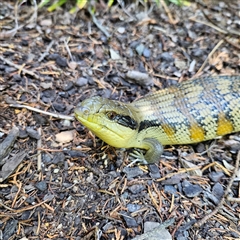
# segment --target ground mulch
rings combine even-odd
[[[68,5],[49,13],[46,8],[39,9],[28,1],[15,5],[17,1],[1,1],[0,9],[0,239],[145,239],[240,239],[240,211],[239,158],[240,143],[238,133],[219,139],[193,145],[175,146],[166,146],[159,164],[147,165],[130,165],[129,151],[122,149],[116,149],[105,144],[74,119],[73,112],[76,105],[81,101],[94,95],[129,102],[146,94],[194,77],[225,74],[240,74],[240,3],[236,1],[203,1],[193,2],[188,6],[167,5],[160,1],[160,6],[142,1],[118,1],[109,9],[104,1],[95,4],[93,12],[87,7],[73,14],[69,12],[72,6]],[[48,116],[43,112],[52,112],[55,116]],[[144,235],[148,230],[152,235]]]

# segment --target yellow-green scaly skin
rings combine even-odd
[[[131,103],[124,103],[117,101],[108,100],[97,96],[86,100],[79,104],[75,110],[75,115],[78,120],[109,145],[120,148],[138,148],[147,150],[145,157],[145,163],[153,163],[158,161],[163,150],[162,145],[189,144],[212,139],[227,134],[240,131],[240,76],[216,76],[212,77],[199,78],[183,82],[172,87],[155,92]]]

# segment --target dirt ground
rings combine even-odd
[[[238,133],[220,139],[192,145],[176,146],[166,146],[159,164],[130,166],[129,151],[122,149],[116,149],[105,144],[74,119],[73,111],[78,102],[95,95],[130,102],[146,94],[197,76],[224,75],[240,75],[240,1],[219,1],[192,2],[189,6],[147,4],[143,1],[115,3],[109,10],[103,0],[95,5],[95,12],[85,9],[73,14],[69,13],[70,6],[49,13],[45,8],[40,9],[28,3],[16,6],[14,1],[0,1],[0,184],[0,239],[145,239],[240,239],[240,206],[236,198],[240,197],[239,173],[237,157],[240,146]],[[36,109],[53,113],[55,117],[36,111]],[[64,115],[61,120],[57,114]],[[238,177],[233,176],[234,170]]]

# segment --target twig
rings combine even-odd
[[[8,106],[16,108],[25,108],[32,111],[40,113],[51,116],[56,118],[61,119],[67,120],[74,121],[74,117],[72,116],[71,116],[60,114],[48,112],[35,108],[25,105],[17,104],[11,104]]]
[[[19,26],[18,23],[18,7],[25,3],[26,1],[27,0],[22,0],[18,6],[19,1],[16,2],[14,9],[14,13],[15,27],[12,29],[8,31],[1,31],[0,34],[0,40],[2,40],[6,38],[14,37],[18,30],[24,27],[25,25],[34,20],[36,21],[37,17],[37,13],[38,7],[36,1],[37,0],[33,0],[34,5],[34,9],[32,17],[30,18],[29,19],[26,23]]]
[[[207,63],[209,59],[215,52],[224,42],[224,40],[222,40],[219,42],[218,43],[213,49],[205,60],[201,67],[199,69],[197,73],[195,74],[200,74],[198,73],[202,72],[203,69]]]
[[[131,19],[135,21],[138,19],[135,17],[127,11],[124,5],[123,5],[121,0],[117,0],[118,4],[122,7],[121,8],[127,16],[133,18]],[[128,21],[130,21],[129,19]]]
[[[108,32],[99,22],[96,18],[94,14],[93,13],[89,7],[88,10],[90,14],[92,17],[92,19],[94,23],[99,29],[100,30],[104,33],[107,38],[110,38],[111,36]]]
[[[27,70],[22,67],[22,65],[19,65],[14,63],[9,60],[6,59],[2,56],[0,56],[0,60],[1,60],[7,64],[17,69],[22,71],[22,72],[31,76],[39,80],[43,80],[42,78],[32,71]]]
[[[234,43],[227,38],[225,38],[225,41],[233,46],[239,50],[240,50],[240,45],[238,45]]]
[[[236,31],[229,29],[227,29],[221,26],[221,27],[216,26],[216,25],[212,20],[205,12],[205,11],[202,10],[202,12],[205,17],[210,23],[211,24],[217,28],[214,29],[221,29],[221,31],[224,31],[228,34],[240,36],[240,33]]]
[[[38,148],[37,153],[37,170],[40,171],[41,169],[42,162],[41,159],[41,150],[40,150],[42,146],[42,144],[41,137],[40,137],[37,142],[37,150]],[[41,128],[42,127],[38,128],[38,134],[41,136],[42,133]]]
[[[48,55],[50,50],[52,47],[52,46],[55,42],[53,39],[47,47],[46,51],[42,54],[41,55],[39,59],[38,58],[38,62],[40,62]]]
[[[190,17],[192,18],[189,18],[189,20],[197,22],[208,26],[218,31],[219,32],[224,33],[222,34],[227,34],[228,32],[218,27],[211,23],[199,20],[194,17]]]
[[[230,189],[233,183],[239,169],[240,156],[240,152],[239,150],[237,157],[235,165],[235,168],[233,173],[231,177],[227,187],[224,193],[224,195],[221,200],[217,206],[211,213],[207,215],[197,222],[195,224],[196,227],[200,227],[202,225],[209,219],[217,213],[222,207],[225,201],[225,198],[228,199],[228,195],[230,191]]]
[[[0,34],[0,40],[4,40],[2,39],[13,37],[17,32],[17,30],[23,27],[23,25],[19,26],[18,23],[18,1],[17,1],[14,8],[14,12],[15,26],[14,28],[8,31],[1,31]]]
[[[171,24],[175,25],[178,21],[179,20],[174,20],[170,11],[164,0],[159,1],[161,2],[161,4],[166,12],[168,16],[170,24]]]
[[[74,60],[70,50],[67,42],[65,38],[64,40],[64,44],[69,56],[70,56],[71,61],[73,62]]]

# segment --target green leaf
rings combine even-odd
[[[64,2],[65,4],[67,0],[58,0],[57,2],[51,5],[48,9],[48,11],[52,12],[53,11],[57,9],[55,8],[57,8],[64,4]]]
[[[83,7],[87,4],[87,0],[77,0],[77,5],[79,9],[85,8]]]

